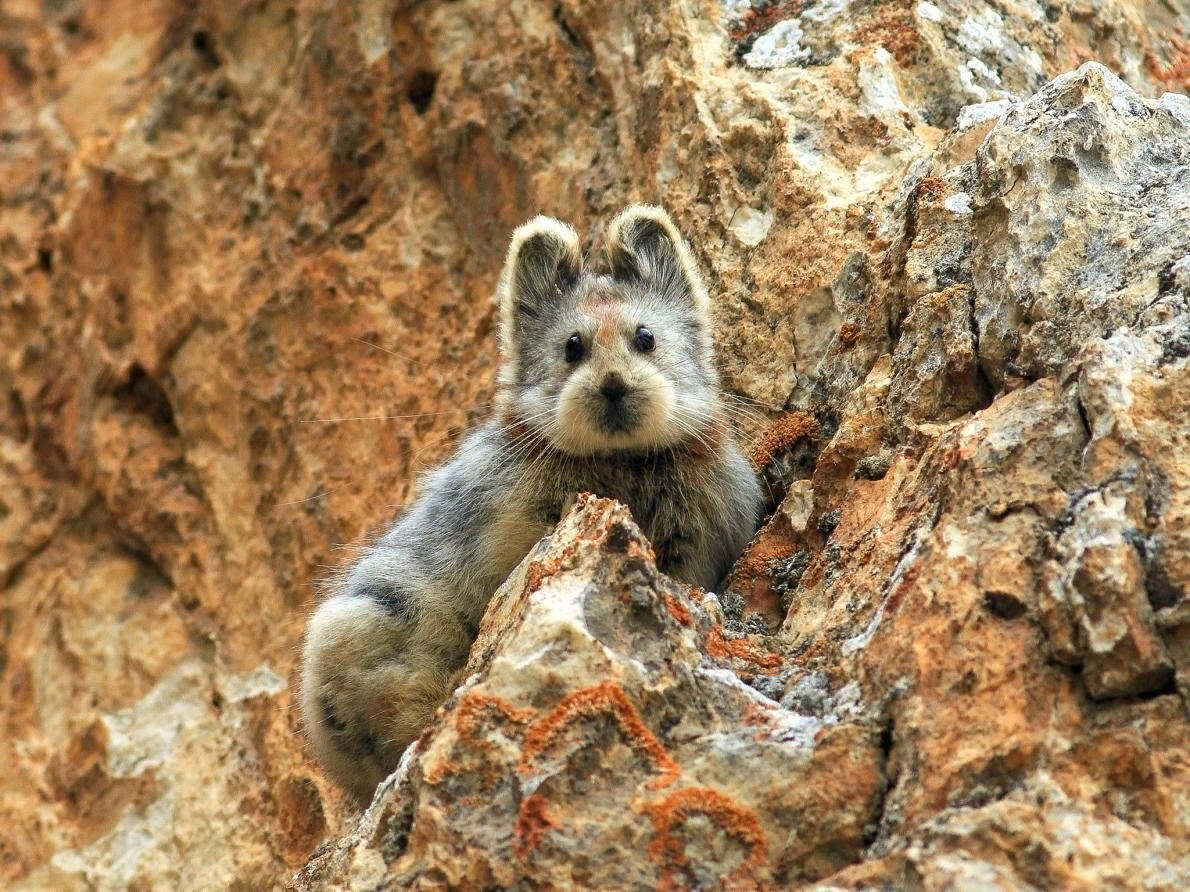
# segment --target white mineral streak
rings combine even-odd
[[[749,247],[753,247],[761,243],[767,235],[774,222],[774,213],[770,210],[759,211],[747,206],[741,206],[732,214],[729,228],[732,233],[740,242]]]
[[[809,60],[811,51],[801,46],[800,42],[804,34],[800,25],[796,20],[790,19],[778,23],[757,38],[752,47],[744,57],[745,64],[754,69],[776,69],[801,64]]]

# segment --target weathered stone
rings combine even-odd
[[[827,875],[858,858],[885,784],[878,729],[860,717],[792,713],[742,684],[739,675],[765,671],[778,659],[752,639],[731,637],[689,593],[656,572],[649,546],[622,505],[583,497],[576,508],[527,559],[494,598],[467,670],[473,674],[445,706],[438,722],[412,747],[394,781],[384,787],[355,834],[314,861],[295,881],[296,889],[339,888],[358,890],[441,882],[453,887],[544,885],[627,888],[731,886],[757,888]],[[444,864],[441,851],[469,851],[469,857]],[[786,826],[785,815],[798,815],[797,829]]]
[[[1063,568],[1062,585],[1076,629],[1079,653],[1083,662],[1083,679],[1091,696],[1101,699],[1160,691],[1170,684],[1173,667],[1157,633],[1144,583],[1143,536],[1129,519],[1125,499],[1111,487],[1084,495],[1071,511],[1070,525],[1059,538],[1059,553]]]
[[[1071,796],[1051,777],[1041,775],[997,802],[979,809],[953,809],[926,825],[915,844],[898,853],[849,868],[810,888],[821,891],[883,888],[970,888],[1004,890],[1035,888],[1095,889],[1107,886],[1126,889],[1177,889],[1184,883],[1188,865],[1165,841],[1141,830],[1124,818],[1103,815],[1096,807]]]
[[[880,702],[890,729],[889,789],[865,864],[834,875],[824,887],[861,888],[884,884],[1087,886],[1120,881],[1127,888],[1175,888],[1190,876],[1189,826],[1176,814],[1185,797],[1171,782],[1186,771],[1173,740],[1185,732],[1185,585],[1179,584],[1181,509],[1190,431],[1190,370],[1181,346],[1189,316],[1182,271],[1190,219],[1185,129],[1175,101],[1145,102],[1100,69],[1090,65],[1058,80],[992,123],[974,161],[953,158],[954,139],[918,169],[886,227],[891,236],[885,256],[851,263],[836,287],[884,308],[895,325],[888,359],[870,360],[891,335],[857,319],[855,344],[826,357],[814,393],[823,416],[837,427],[819,454],[809,485],[816,510],[843,509],[825,542],[811,534],[792,537],[789,554],[808,547],[810,558],[781,631],[796,665],[820,669],[833,684],[857,679],[860,704]],[[1022,175],[1054,146],[1083,144],[1088,133],[1101,133],[1101,152],[1116,159],[1113,177],[1078,174],[1063,199],[1048,182]],[[1023,311],[1049,288],[1065,295],[1048,313],[1060,336]],[[940,848],[927,829],[956,821],[993,833],[994,843],[975,842],[982,830],[968,829]],[[882,477],[849,472],[880,446],[895,449]],[[1099,841],[1080,852],[1064,851],[1059,822]],[[995,182],[1008,158],[1023,167],[1007,198]],[[964,330],[949,296],[965,296],[976,313]],[[1025,790],[1055,790],[1062,807],[1033,805]],[[1125,739],[1129,720],[1140,723],[1126,750],[1091,741]],[[1118,819],[1091,830],[1094,800]],[[1094,700],[1151,697],[1135,706],[1097,707]],[[1010,234],[1051,225],[1055,241]],[[1159,220],[1157,225],[1113,228],[1107,220]],[[1121,852],[1134,850],[1142,869],[1130,876]],[[1112,867],[1096,865],[1089,852],[1115,852]],[[869,274],[878,267],[898,273],[884,284]],[[1079,273],[1049,271],[1081,257]],[[1075,218],[1064,217],[1059,202],[1081,209]],[[1051,259],[1018,260],[1043,249]],[[1035,358],[1018,363],[1027,342]],[[1000,258],[995,276],[984,258]]]
[[[997,385],[1010,373],[1032,378],[1056,372],[1089,338],[1133,322],[1156,295],[1157,277],[1162,268],[1190,252],[1190,234],[1185,225],[1186,172],[1190,172],[1190,118],[1166,103],[1147,104],[1102,66],[1088,66],[1056,81],[1036,96],[1010,110],[976,154],[979,169],[973,226],[988,226],[990,237],[979,238],[971,260],[978,294],[975,307],[983,369]]]

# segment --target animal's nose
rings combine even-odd
[[[615,402],[621,399],[627,392],[628,388],[622,377],[617,373],[613,372],[606,375],[601,384],[600,391],[603,396],[611,402]]]

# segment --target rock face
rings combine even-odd
[[[1186,754],[1190,664],[1190,124],[1190,14],[1162,1],[601,3],[173,2],[14,0],[0,8],[0,819],[0,886],[21,889],[235,889],[298,888],[523,885],[918,887],[1184,888],[1190,884],[1190,758]],[[713,283],[719,357],[778,508],[717,597],[683,591],[655,573],[646,546],[618,507],[590,500],[538,548],[492,606],[466,682],[360,821],[305,752],[292,699],[298,640],[319,580],[388,515],[491,398],[495,355],[491,291],[510,229],[538,211],[572,220],[591,242],[613,212],[632,199],[666,203]]]
[[[768,888],[821,879],[829,888],[986,886],[1181,888],[1190,878],[1187,719],[1186,469],[1190,435],[1190,101],[1173,95],[1147,104],[1103,67],[1088,64],[1000,114],[968,163],[946,165],[957,131],[916,170],[892,210],[882,253],[854,257],[835,285],[844,328],[815,378],[814,423],[789,426],[788,443],[767,448],[769,464],[815,431],[832,430],[807,480],[796,481],[732,579],[760,616],[785,603],[780,633],[767,641],[726,622],[713,595],[689,596],[658,576],[622,509],[589,501],[538,548],[492,603],[469,670],[473,673],[351,835],[313,861],[294,883],[297,890],[431,887]]]

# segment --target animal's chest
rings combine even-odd
[[[556,495],[564,500],[579,492],[589,492],[600,497],[616,499],[628,507],[634,519],[651,539],[656,540],[671,535],[683,515],[695,510],[681,475],[670,461],[644,459],[598,464],[561,474]]]
[[[659,559],[664,565],[670,550],[687,539],[688,528],[697,522],[698,506],[689,496],[680,474],[667,464],[642,460],[575,468],[573,463],[536,468],[536,479],[517,488],[519,496],[495,503],[489,522],[476,544],[484,557],[483,565],[491,569],[494,585],[501,581],[559,518],[578,492],[588,492],[601,497],[615,499],[626,505],[658,552]]]
[[[490,520],[476,544],[483,556],[482,565],[491,569],[491,576],[498,584],[519,563],[546,531],[549,524],[544,512],[535,502],[527,500],[508,500],[495,506]]]

